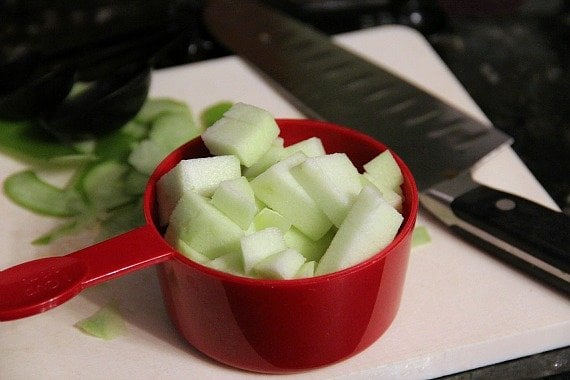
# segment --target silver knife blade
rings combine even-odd
[[[204,20],[215,38],[262,71],[266,78],[277,84],[294,104],[308,116],[355,128],[387,144],[410,168],[421,192],[420,199],[423,205],[456,233],[515,267],[570,295],[570,219],[565,214],[546,208],[526,199],[478,184],[471,179],[471,169],[498,149],[512,142],[511,138],[496,128],[479,122],[441,100],[368,61],[334,44],[329,37],[296,20],[253,0],[208,0],[204,10]]]
[[[450,105],[370,62],[336,45],[325,35],[280,13],[251,1],[240,1],[238,6],[231,6],[232,1],[210,2],[205,12],[206,21],[212,33],[234,52],[244,57],[290,94],[289,98],[309,117],[326,120],[358,129],[382,141],[404,159],[414,175],[418,186],[422,190],[456,175],[472,167],[482,158],[499,146],[512,141],[510,137],[497,129],[473,119]],[[315,81],[306,78],[318,78],[319,90],[315,91]],[[256,17],[256,23],[247,23],[250,17]],[[223,18],[223,23],[215,22]]]

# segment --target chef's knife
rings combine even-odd
[[[212,0],[205,3],[204,22],[217,40],[261,70],[270,79],[274,81],[307,116],[330,121],[360,130],[384,142],[408,164],[422,193],[421,201],[424,206],[459,234],[523,270],[570,294],[570,219],[565,214],[551,210],[523,198],[493,189],[474,182],[471,177],[471,169],[501,147],[511,143],[511,138],[492,126],[480,123],[446,103],[372,63],[338,46],[326,35],[284,14],[258,2],[249,0]]]

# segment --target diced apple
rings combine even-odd
[[[402,211],[403,203],[403,199],[401,195],[395,191],[390,188],[386,187],[384,182],[379,180],[368,173],[364,172],[361,176],[361,182],[363,186],[370,185],[376,187],[381,193],[384,199],[393,207],[400,212]]]
[[[294,278],[299,271],[301,267],[305,262],[305,257],[295,250],[290,248],[273,254],[263,259],[256,264],[253,271],[258,276],[264,278],[285,280]]]
[[[414,229],[412,237],[412,248],[414,248],[418,247],[422,245],[429,244],[431,241],[431,237],[426,226],[421,225],[417,225]]]
[[[241,103],[237,103],[225,113],[223,117],[217,121],[202,133],[202,138],[206,146],[213,155],[236,155],[244,167],[250,167],[265,154],[279,133],[279,129],[273,116],[266,111],[259,108]]]
[[[148,137],[135,146],[128,158],[128,162],[138,171],[147,175],[151,174],[159,163],[173,150],[182,144],[199,135],[203,131],[194,121],[192,113],[186,104],[166,98],[147,100],[136,117],[136,122],[129,123],[125,131],[138,139],[142,139],[146,136],[147,128],[144,124],[151,124]],[[143,128],[136,127],[143,124]]]
[[[318,261],[323,255],[330,244],[336,232],[336,228],[331,228],[324,236],[317,240],[313,240],[294,227],[291,227],[284,235],[287,246],[295,249],[301,253],[307,260],[313,260]]]
[[[258,231],[256,228],[254,223],[251,223],[249,227],[245,230],[244,229],[244,234],[247,235],[249,235]]]
[[[212,199],[212,204],[221,211],[244,230],[250,226],[258,210],[253,191],[249,183],[244,176],[238,178],[222,181],[215,190]]]
[[[256,199],[255,197],[256,203],[258,210],[261,210],[267,206],[260,200],[256,197]],[[251,186],[251,183],[250,184]]]
[[[321,275],[341,270],[365,261],[386,247],[394,239],[403,220],[402,215],[386,202],[377,189],[371,186],[365,186],[355,201],[344,222],[340,227],[328,248],[317,266],[315,274]]]
[[[200,264],[205,264],[211,261],[208,257],[200,253],[194,249],[190,247],[187,243],[182,240],[178,239],[177,243],[174,245],[177,251],[181,253],[190,259]]]
[[[206,265],[214,269],[228,273],[241,276],[245,275],[243,268],[242,258],[239,251],[237,251],[228,253],[209,261]]]
[[[264,171],[268,168],[282,159],[285,158],[285,151],[283,146],[284,142],[283,138],[278,137],[274,141],[270,147],[254,164],[249,167],[244,168],[243,175],[249,179],[253,179]]]
[[[303,140],[285,147],[286,156],[289,156],[297,152],[302,152],[308,157],[312,157],[324,155],[326,154],[324,147],[320,138],[316,137],[313,137]]]
[[[244,234],[242,229],[215,207],[211,203],[208,199],[194,192],[190,191],[185,193],[178,202],[171,215],[169,224],[164,238],[173,245],[177,244],[179,239],[183,241],[192,249],[211,259],[218,257],[230,252],[239,251],[241,238]]]
[[[187,117],[183,117],[182,114],[166,113],[168,114],[159,115],[154,121],[150,130],[148,138],[167,150],[169,152],[175,149],[184,143],[199,135],[203,131],[196,125],[190,113]]]
[[[272,114],[266,110],[252,105],[241,102],[239,102],[232,105],[222,116],[225,117],[234,119],[242,121],[249,124],[258,126],[267,125],[273,125],[277,126],[274,118]]]
[[[150,176],[156,167],[168,154],[169,150],[158,144],[154,141],[149,139],[145,139],[138,144],[131,152],[127,160],[129,164],[133,166],[137,171]]]
[[[213,157],[184,160],[157,182],[158,222],[166,228],[165,239],[186,257],[209,267],[237,275],[273,279],[299,279],[335,272],[363,262],[379,252],[393,241],[402,223],[402,191],[403,175],[391,152],[385,151],[365,164],[362,175],[345,153],[326,153],[322,141],[316,136],[285,147],[275,120],[269,112],[244,103],[237,103],[232,106],[202,134],[202,139]],[[137,170],[151,172],[160,158],[188,137],[179,130],[178,120],[173,120],[167,115],[148,113],[153,119],[154,126],[145,142],[130,157]]]
[[[283,235],[283,234],[277,227],[270,227],[242,237],[241,240],[241,250],[243,261],[244,270],[246,274],[250,274],[257,263],[267,257],[273,254],[287,249]]]
[[[314,261],[309,261],[307,262],[306,262],[302,265],[301,266],[297,272],[294,277],[297,278],[309,278],[314,276],[315,266],[316,268],[316,262]]]
[[[346,154],[341,153],[332,154],[310,157],[295,167],[290,170],[293,175],[321,209],[333,223],[337,228],[342,223],[349,209],[362,188],[360,180],[360,175],[356,167],[352,163]]]
[[[395,159],[390,151],[386,150],[362,166],[366,172],[376,180],[372,181],[376,184],[382,184],[382,187],[391,189],[400,195],[401,193],[400,185],[401,186],[403,182],[403,176],[399,167]]]
[[[330,228],[332,224],[324,212],[318,207],[316,203],[291,174],[290,169],[307,159],[305,155],[299,152],[275,164],[251,181],[251,185],[254,190],[255,196],[265,203],[268,206],[282,215],[296,227],[312,239],[317,240],[321,238]]]
[[[170,214],[178,201],[183,194],[190,192],[195,192],[208,197],[212,195],[215,189],[222,181],[241,177],[241,169],[239,161],[235,156],[216,156],[190,159],[180,161],[177,165],[160,179],[157,183],[157,194],[159,209],[159,220],[161,225],[167,225]]]
[[[254,225],[256,230],[261,230],[270,227],[276,227],[280,229],[285,234],[291,227],[291,223],[285,218],[280,214],[269,208],[265,207],[260,210],[254,218]]]

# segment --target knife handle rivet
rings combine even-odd
[[[516,207],[516,203],[513,200],[505,198],[504,198],[497,200],[495,203],[495,207],[500,210],[503,211],[508,211],[512,210]]]

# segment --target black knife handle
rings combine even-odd
[[[456,217],[463,221],[452,227],[459,233],[477,240],[479,244],[483,241],[496,255],[523,270],[570,294],[570,217],[564,214],[547,208],[520,197],[484,186],[480,184],[473,189],[454,199],[450,205]]]

